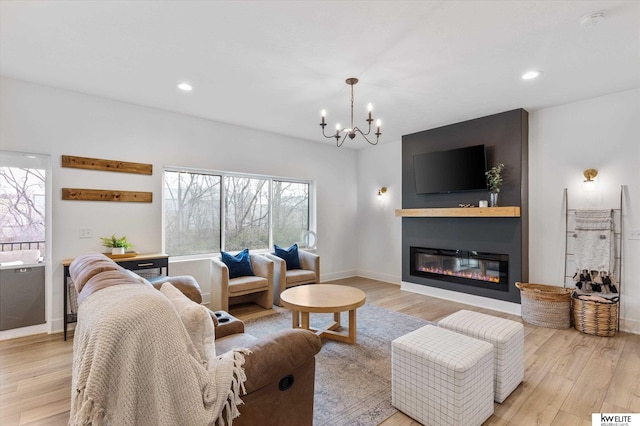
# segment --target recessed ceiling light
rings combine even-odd
[[[522,75],[522,79],[527,80],[535,79],[536,78],[540,76],[542,72],[541,71],[533,70],[534,71],[529,71],[525,73]]]
[[[182,82],[177,85],[177,86],[180,90],[185,91],[190,91],[194,88],[188,83],[186,82]]]
[[[595,25],[604,19],[605,13],[606,12],[597,12],[595,13],[590,14],[583,16],[580,20],[580,25],[583,27],[590,27]]]

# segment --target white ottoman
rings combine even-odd
[[[428,325],[396,339],[392,343],[392,405],[417,421],[426,425],[480,425],[494,413],[493,394],[493,347],[489,343],[431,325]]]
[[[522,381],[524,377],[524,328],[522,324],[514,321],[476,312],[465,310],[461,310],[437,322],[438,326],[479,339],[486,341],[492,344],[494,348],[495,375],[494,388],[496,402],[502,403]]]

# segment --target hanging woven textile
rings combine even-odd
[[[575,276],[576,286],[582,290],[609,293],[617,293],[615,286],[615,280],[611,281],[614,275],[615,257],[614,224],[612,209],[606,210],[579,210],[575,212],[576,218],[574,238],[576,238],[575,245],[575,263],[578,269]]]

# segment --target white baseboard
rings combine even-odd
[[[620,321],[620,330],[622,331],[631,333],[636,334],[640,334],[640,321],[636,320],[627,319],[621,318]]]
[[[372,271],[358,270],[356,272],[356,276],[371,279],[388,283],[396,285],[400,285],[401,281],[400,276],[390,274],[386,274]]]
[[[28,336],[32,335],[39,334],[49,333],[49,328],[47,323],[14,329],[2,331],[0,333],[0,341],[5,340]]]
[[[325,273],[321,273],[320,282],[324,282],[342,279],[353,277],[357,275],[356,271],[354,270],[347,270],[349,271],[344,271],[331,273],[327,274]]]
[[[64,330],[64,322],[63,318],[56,318],[58,319],[53,319],[51,322],[51,333],[63,332]],[[68,330],[70,330],[72,325],[75,325],[75,323],[71,323],[73,324],[68,324]]]
[[[403,290],[447,300],[453,301],[506,313],[521,316],[521,305],[514,303],[463,293],[417,284],[402,281],[401,288]]]
[[[62,318],[58,318],[60,319],[55,319],[52,321],[52,325],[50,333],[52,334],[55,333],[63,333],[64,331],[64,322]],[[75,329],[76,323],[74,322],[72,323],[68,323],[67,326],[67,332],[71,332]]]

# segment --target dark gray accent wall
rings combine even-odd
[[[486,147],[488,168],[500,163],[505,163],[504,182],[500,193],[499,206],[521,206],[521,218],[439,218],[403,217],[402,222],[402,281],[519,303],[521,295],[514,282],[528,282],[528,113],[523,108],[489,116],[402,136],[402,205],[403,209],[418,208],[455,207],[461,204],[478,204],[479,200],[489,200],[489,191],[476,191],[446,194],[416,194],[413,166],[413,155],[482,144]],[[505,292],[409,275],[409,246],[436,248],[471,250],[509,255],[509,291]]]

